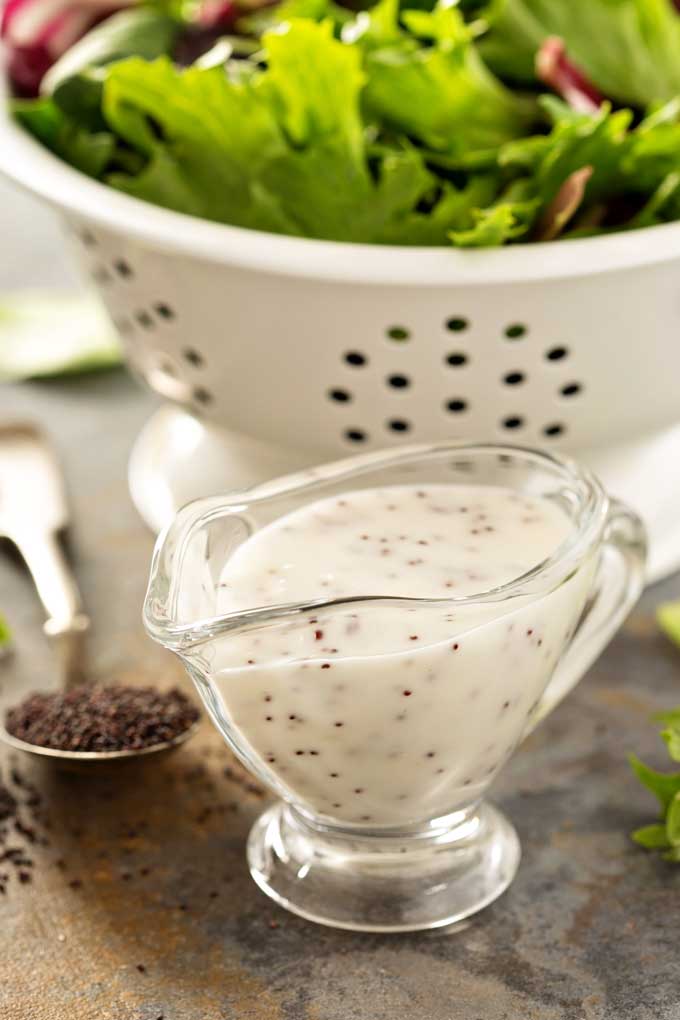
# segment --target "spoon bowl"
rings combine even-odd
[[[0,723],[0,739],[13,749],[40,759],[55,769],[81,774],[104,773],[133,763],[140,764],[151,759],[156,761],[167,756],[195,735],[200,725],[200,719],[172,739],[138,749],[128,749],[102,752],[62,750],[32,744],[15,737],[7,731],[4,725]]]
[[[88,683],[85,643],[90,621],[84,610],[76,580],[59,538],[69,525],[69,512],[64,483],[57,458],[46,436],[31,423],[0,423],[0,536],[8,540],[18,549],[32,577],[47,617],[43,631],[54,649],[60,686],[65,690]],[[144,748],[115,751],[68,751],[34,745],[13,736],[4,727],[4,714],[0,721],[0,740],[17,750],[48,762],[55,767],[72,771],[87,772],[158,758],[171,752],[193,736],[198,728],[198,721],[173,738]]]

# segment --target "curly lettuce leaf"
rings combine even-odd
[[[398,6],[396,0],[385,0],[369,13],[364,12],[351,30],[344,29],[343,38],[356,40],[365,52],[366,85],[363,99],[368,116],[420,142],[431,149],[451,153],[463,153],[495,147],[524,132],[535,117],[534,105],[511,92],[488,70],[475,49],[471,31],[456,8],[440,4],[432,12],[404,11],[401,19],[409,31],[403,31],[398,23]]]
[[[680,773],[663,773],[646,766],[636,755],[632,754],[628,756],[630,765],[638,780],[658,798],[664,816],[676,795],[680,792]]]
[[[457,247],[494,247],[518,240],[529,233],[539,206],[539,200],[535,198],[512,197],[509,193],[505,198],[490,207],[475,209],[472,213],[472,226],[468,229],[451,231],[450,238]],[[511,191],[530,191],[528,187],[523,186],[519,189],[511,189]]]
[[[162,58],[153,62],[129,59],[109,68],[104,85],[103,114],[111,130],[146,161],[140,173],[111,172],[106,179],[119,190],[183,212],[241,226],[309,237],[384,243],[447,243],[447,231],[461,222],[461,197],[448,185],[440,187],[417,150],[403,141],[370,158],[359,100],[365,79],[359,50],[335,40],[331,23],[300,20],[280,25],[262,37],[267,67],[244,75],[227,74],[222,67],[177,69]],[[436,214],[429,219],[417,211],[424,204]]]
[[[381,230],[377,239],[384,244],[433,246],[451,243],[453,233],[470,229],[475,222],[478,211],[494,199],[497,191],[497,180],[489,175],[472,176],[463,187],[458,188],[447,181],[437,185],[434,200],[421,209],[411,208],[399,216],[392,217]],[[386,155],[386,165],[390,164],[392,156]]]
[[[41,88],[42,95],[52,95],[58,107],[78,121],[86,125],[98,126],[102,84],[102,67],[132,55],[148,60],[170,53],[180,29],[178,22],[151,7],[137,6],[132,9],[119,11],[98,24],[66,51],[45,75]]]
[[[13,104],[13,112],[18,121],[47,148],[67,163],[89,176],[98,177],[102,174],[110,161],[116,146],[116,140],[110,131],[93,131],[83,128],[70,117],[62,112],[50,98],[40,98],[35,100],[16,100]]]
[[[672,0],[492,0],[485,15],[492,28],[479,46],[482,56],[495,73],[514,81],[528,83],[535,79],[534,66],[536,52],[546,37],[556,35],[563,39],[571,56],[605,96],[620,103],[644,107],[655,101],[664,101],[680,93],[680,17]]]
[[[273,111],[259,97],[251,81],[231,81],[221,68],[177,70],[165,57],[151,62],[132,57],[109,68],[104,84],[103,114],[112,131],[145,161],[139,173],[114,172],[108,175],[107,182],[126,193],[189,214],[242,226],[296,233],[293,224],[286,221],[277,203],[258,191],[255,181],[264,163],[285,150],[285,142],[277,126]]]
[[[570,181],[580,176],[580,185],[577,205],[569,210],[569,220],[575,215],[585,223],[596,213],[607,219],[609,229],[627,229],[660,223],[680,216],[680,127],[677,104],[673,102],[633,127],[633,115],[629,109],[612,111],[608,103],[592,114],[576,112],[556,97],[545,96],[541,101],[553,124],[550,134],[534,136],[510,142],[498,151],[498,167],[508,172],[524,176],[531,181],[542,210],[539,220],[543,222]],[[534,237],[546,236],[540,224]]]
[[[518,167],[530,172],[535,182],[538,194],[546,201],[550,201],[567,178],[576,171],[590,165],[594,170],[586,188],[590,199],[599,199],[621,190],[625,185],[622,163],[630,149],[629,130],[633,114],[628,110],[612,111],[606,104],[594,114],[575,112],[559,99],[544,96],[542,102],[554,123],[550,134],[510,143],[499,153],[499,163],[506,168]]]

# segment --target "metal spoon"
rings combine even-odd
[[[44,631],[59,654],[62,685],[67,689],[86,682],[85,667],[85,638],[90,622],[83,608],[80,592],[58,537],[68,527],[69,517],[63,480],[54,451],[42,432],[30,424],[0,424],[0,536],[10,540],[20,552],[32,576],[47,616]],[[22,751],[51,761],[64,768],[90,770],[96,765],[110,764],[169,752],[192,736],[197,730],[198,722],[171,740],[138,750],[95,752],[64,751],[30,744],[11,735],[4,727],[4,719],[0,719],[0,739]]]

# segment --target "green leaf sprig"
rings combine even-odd
[[[11,641],[11,633],[8,625],[4,617],[0,613],[0,656],[4,653],[8,647]]]
[[[661,817],[658,822],[638,828],[631,835],[634,842],[648,850],[661,852],[664,859],[680,864],[680,772],[663,773],[655,770],[644,764],[636,755],[630,754],[629,761],[632,769],[639,781],[657,797],[661,810]],[[680,763],[680,707],[654,715],[654,720],[662,723],[664,727],[660,732],[672,761]],[[680,646],[680,602],[663,604],[657,611],[657,618],[660,628],[672,641]]]

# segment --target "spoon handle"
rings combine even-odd
[[[12,537],[19,549],[30,572],[47,615],[44,630],[55,646],[61,658],[65,686],[70,687],[84,681],[84,635],[89,627],[89,619],[83,608],[81,596],[74,576],[55,533],[30,530]]]

